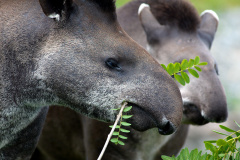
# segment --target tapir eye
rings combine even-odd
[[[113,59],[114,58],[110,58],[106,60],[105,63],[109,68],[114,69],[118,71],[121,71],[121,67],[119,67],[117,60]]]

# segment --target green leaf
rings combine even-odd
[[[121,133],[122,132],[129,133],[131,131],[124,129],[120,128]]]
[[[119,135],[119,132],[113,132],[112,136],[113,135]]]
[[[134,115],[123,115],[122,118],[124,119],[128,119],[132,117]]]
[[[174,67],[173,63],[169,63],[167,67],[167,72],[170,74],[168,75],[173,75],[174,71]]]
[[[181,64],[181,70],[183,71],[187,69],[188,67],[188,61],[185,59],[184,59]]]
[[[174,78],[182,85],[185,86],[185,82],[183,78],[181,78],[183,77],[177,74],[174,74]]]
[[[120,135],[119,134],[119,138],[123,139],[127,139],[127,137]]]
[[[160,157],[164,160],[175,160],[175,158],[170,157],[163,155]]]
[[[189,152],[188,148],[186,148],[182,150],[181,153],[184,160],[187,160],[189,157]]]
[[[205,142],[212,143],[216,143],[218,141],[214,140],[207,140],[209,141],[204,141],[205,144]]]
[[[130,107],[125,107],[123,111],[123,112],[127,112],[131,110],[132,108],[132,106],[128,106]]]
[[[235,160],[240,160],[240,153],[239,151],[236,155]]]
[[[118,144],[122,145],[126,145],[121,141],[119,139]]]
[[[119,124],[118,126],[117,124],[115,128],[120,128]],[[112,126],[108,126],[111,128],[113,128],[113,125],[110,125]]]
[[[240,125],[235,121],[234,121],[238,126],[240,129]]]
[[[227,144],[227,142],[223,139],[218,139],[216,143],[218,146],[223,146]]]
[[[112,138],[110,141],[114,143],[117,143],[118,141],[118,139],[116,138]]]
[[[130,126],[132,124],[125,122],[121,122],[121,125],[126,126]]]
[[[206,62],[202,62],[197,65],[203,66],[209,64]]]
[[[178,73],[179,72],[181,68],[181,64],[177,62],[177,63],[174,64],[174,73]]]
[[[237,132],[223,125],[220,125],[218,126],[228,132]]]
[[[229,136],[229,135],[222,133],[218,131],[213,130],[213,132],[214,132],[218,134],[224,135],[225,136]]]
[[[160,65],[167,71],[167,67],[163,64]]]
[[[188,74],[182,71],[181,73],[182,77],[186,83],[189,83],[190,81],[190,79],[188,75],[186,75]]]
[[[189,160],[196,160],[198,153],[198,149],[197,148],[191,151],[189,156]]]
[[[198,56],[196,56],[194,61],[194,65],[198,65],[200,61],[200,57]]]
[[[194,63],[194,61],[195,60],[191,59],[190,58],[188,66],[189,68],[193,67]]]
[[[212,144],[207,142],[205,144],[206,149],[211,151],[213,153],[217,152],[216,151],[216,147]]]
[[[224,154],[219,154],[218,156],[221,158],[222,158],[226,155]]]
[[[193,75],[194,77],[199,78],[199,74],[194,70],[192,69],[188,69],[189,73]]]
[[[196,66],[193,67],[200,72],[202,71],[200,67]]]

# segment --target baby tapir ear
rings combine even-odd
[[[217,31],[218,23],[219,19],[217,15],[214,11],[210,10],[205,10],[201,15],[201,19],[200,26],[198,30],[198,32],[202,40],[205,42],[209,49],[210,49],[216,32]]]
[[[45,15],[58,21],[59,21],[66,18],[70,13],[69,14],[72,4],[72,0],[39,0],[39,2]]]
[[[159,41],[159,34],[157,33],[161,33],[161,32],[164,28],[156,19],[150,10],[150,9],[149,5],[142,3],[139,8],[138,13],[140,21],[145,32],[147,37],[147,40],[149,44],[153,44]]]

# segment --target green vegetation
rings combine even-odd
[[[185,59],[181,62],[181,64],[178,62],[174,63],[169,63],[167,66],[167,67],[163,64],[160,65],[169,73],[170,77],[171,76],[177,80],[181,85],[185,86],[186,83],[190,83],[190,79],[187,73],[185,72],[187,71],[192,75],[197,78],[199,78],[199,73],[198,75],[197,71],[201,72],[203,70],[198,66],[202,66],[207,65],[207,62],[201,62],[200,64],[200,57],[198,56],[196,56],[195,59],[190,59],[189,61]]]
[[[120,135],[121,132],[125,133],[129,133],[130,131],[126,129],[123,129],[122,126],[129,126],[132,124],[123,121],[125,118],[125,120],[130,118],[133,116],[131,115],[123,115],[121,111],[120,113],[121,117],[118,125],[116,125],[115,129],[116,127],[117,131],[114,131],[112,135],[117,137],[111,139],[111,142],[116,143],[114,144],[118,145],[116,144],[125,145],[124,142],[123,142],[119,139],[126,139],[128,138],[122,135]],[[130,106],[123,109],[124,114],[125,113],[131,110],[132,108],[132,106]],[[119,110],[122,108],[117,108],[119,109],[112,109],[115,110]],[[113,125],[110,125],[112,126],[108,126],[111,128],[113,128]]]
[[[208,9],[213,10],[219,12],[236,7],[239,7],[240,9],[240,1],[238,0],[190,0],[190,1],[197,9],[199,13],[203,12],[203,11]],[[119,7],[130,1],[131,0],[116,0],[116,6]]]
[[[219,125],[221,129],[225,130],[225,131],[230,133],[229,135],[221,132],[215,131],[214,132],[218,134],[220,134],[226,136],[224,139],[220,139],[211,141],[205,141],[205,148],[211,152],[202,154],[202,151],[198,151],[198,149],[191,150],[190,154],[188,148],[182,149],[178,157],[172,156],[173,157],[164,156],[163,154],[162,159],[165,160],[240,160],[240,149],[239,145],[240,137],[240,130],[237,131],[231,129],[225,126],[221,125]],[[240,125],[236,122],[235,121],[236,124],[239,128],[240,129]]]

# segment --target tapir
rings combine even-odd
[[[48,106],[57,105],[67,107],[81,114],[103,121],[112,122],[118,114],[111,109],[120,107],[123,101],[134,107],[131,113],[135,116],[129,121],[134,129],[142,131],[154,128],[161,134],[171,134],[177,129],[181,122],[182,116],[182,101],[180,92],[176,84],[158,62],[124,32],[117,21],[114,0],[0,0],[0,125],[0,160],[25,160],[30,159],[38,141],[48,110]]]
[[[141,45],[161,64],[180,62],[184,59],[194,58],[199,55],[201,61],[208,62],[207,66],[201,67],[203,71],[199,73],[200,78],[196,79],[190,75],[190,83],[184,86],[178,85],[182,95],[184,116],[182,120],[182,125],[173,135],[167,136],[159,135],[154,128],[143,132],[140,132],[132,128],[128,128],[131,132],[123,135],[129,138],[124,140],[125,146],[121,146],[110,143],[103,157],[104,160],[160,160],[162,155],[176,155],[183,145],[187,136],[189,124],[199,125],[203,125],[210,122],[221,122],[226,120],[227,116],[227,108],[225,92],[218,78],[218,71],[216,62],[210,53],[210,49],[218,26],[218,18],[215,12],[211,11],[204,11],[200,17],[195,8],[189,3],[185,1],[174,0],[170,1],[162,0],[137,0],[129,3],[117,11],[118,19],[121,25],[130,36]],[[110,131],[109,124],[94,120],[76,113],[66,108],[60,107],[52,107],[49,111],[40,141],[32,159],[34,160],[59,159],[81,159],[96,160]],[[159,92],[159,97],[163,96]]]
[[[225,92],[218,78],[218,71],[216,62],[210,53],[211,46],[218,24],[218,18],[215,12],[211,11],[204,11],[200,17],[196,10],[190,3],[181,0],[137,0],[129,3],[123,7],[117,10],[118,19],[121,25],[125,30],[134,40],[140,44],[161,64],[167,65],[169,63],[180,62],[184,59],[196,58],[194,56],[199,56],[202,62],[208,62],[207,66],[201,67],[203,71],[199,73],[200,78],[190,77],[190,83],[184,86],[178,85],[182,95],[184,116],[182,120],[182,124],[175,134],[168,136],[159,135],[155,129],[151,129],[143,132],[140,132],[132,128],[128,128],[131,132],[125,135],[128,139],[124,140],[125,146],[121,146],[110,143],[103,157],[104,160],[157,160],[161,159],[161,155],[169,155],[177,154],[183,145],[187,136],[189,124],[203,125],[209,122],[221,122],[227,119],[227,108]],[[94,120],[76,113],[66,108],[60,107],[52,107],[49,111],[40,141],[37,149],[34,154],[33,160],[60,159],[81,159],[96,160],[101,150],[110,131],[109,124]],[[160,91],[158,95],[160,99],[165,93]],[[153,85],[157,88],[157,83]],[[146,2],[147,4],[139,5]]]

